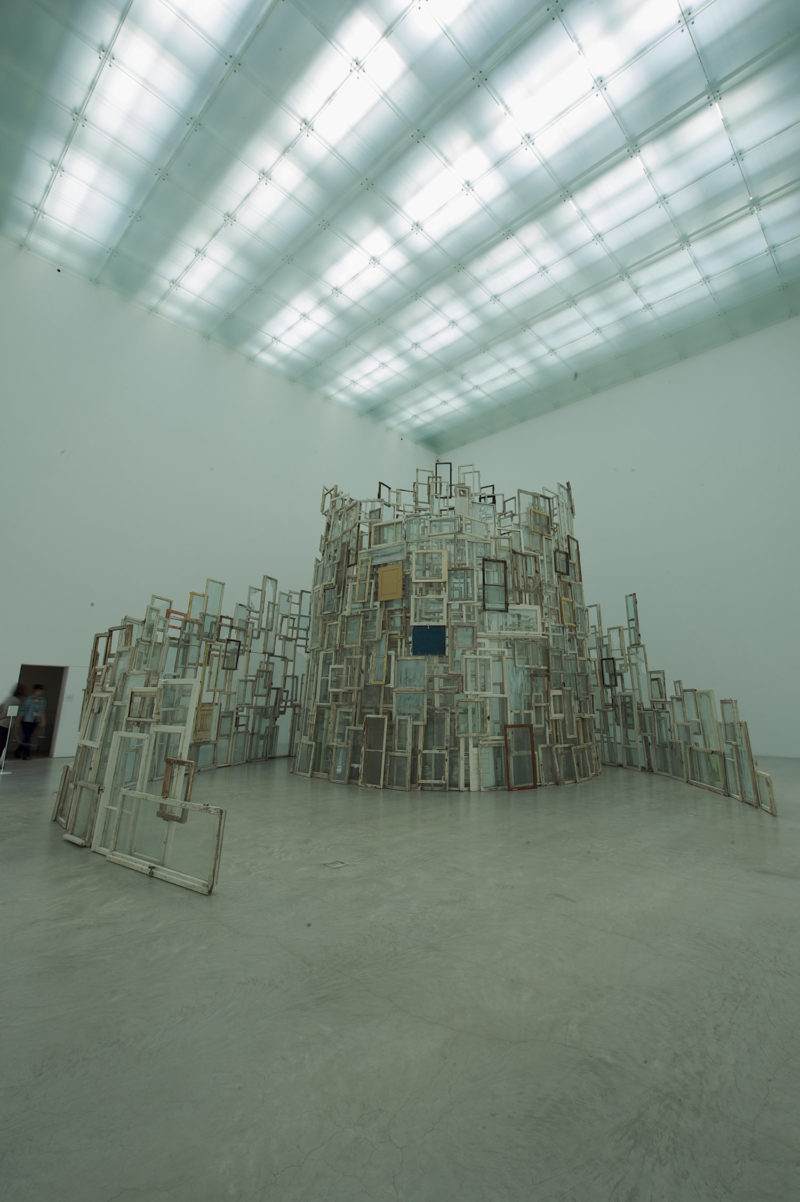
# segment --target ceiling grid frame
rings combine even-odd
[[[598,10],[586,0],[499,0],[488,19],[479,0],[230,0],[210,5],[177,0],[32,0],[14,15],[0,63],[7,67],[6,117],[0,111],[0,233],[177,323],[441,453],[795,314],[800,306],[800,119],[795,117],[792,81],[800,72],[800,14],[776,0],[657,0],[609,0]],[[100,110],[92,106],[112,67],[127,76],[128,95],[151,95],[130,134],[109,122],[108,87]],[[268,73],[283,38],[295,74],[288,90]],[[57,57],[59,40],[81,49],[75,68]],[[235,120],[245,105],[264,114],[258,129]],[[324,70],[311,87],[314,51]],[[269,142],[277,158],[258,159]]]

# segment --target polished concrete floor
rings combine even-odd
[[[283,760],[198,777],[195,799],[225,804],[229,813],[218,892],[209,898],[139,875],[66,843],[49,819],[61,762],[14,763],[0,782],[3,1036],[0,1195],[5,1202],[632,1202],[800,1199],[800,760],[761,760],[774,773],[780,818],[669,780],[614,769],[588,785],[514,794],[382,794],[291,777]]]

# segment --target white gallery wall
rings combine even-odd
[[[587,602],[600,602],[605,625],[624,624],[624,594],[636,591],[643,638],[651,667],[666,669],[668,682],[680,678],[687,687],[712,688],[717,697],[738,697],[741,714],[749,723],[755,754],[800,755],[798,683],[800,679],[800,556],[798,549],[800,418],[800,319],[794,319],[457,450],[446,457],[481,468],[482,478],[504,492],[571,481],[574,495]]]
[[[3,525],[2,643],[0,647],[0,689],[9,689],[21,664],[87,665],[93,635],[129,614],[140,617],[153,592],[173,599],[179,609],[209,576],[225,581],[228,606],[246,598],[246,588],[267,573],[278,578],[282,588],[308,588],[324,522],[319,510],[322,485],[336,484],[356,497],[375,496],[380,478],[396,485],[413,478],[416,466],[434,462],[430,452],[277,377],[273,373],[161,319],[0,239],[0,377],[4,401],[0,445],[0,497]],[[56,751],[66,756],[74,747],[60,728]],[[70,673],[68,691],[73,694],[78,670]]]

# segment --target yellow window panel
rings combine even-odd
[[[378,567],[378,601],[385,601],[401,599],[403,594],[403,563],[396,563]]]

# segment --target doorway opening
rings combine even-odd
[[[31,756],[42,757],[50,756],[54,742],[62,700],[67,668],[62,666],[21,664],[18,679],[24,690],[26,698],[30,696],[35,685],[43,685],[46,705],[46,725],[38,728],[34,734],[31,747]],[[15,743],[21,739],[21,725],[18,718],[14,728]]]

